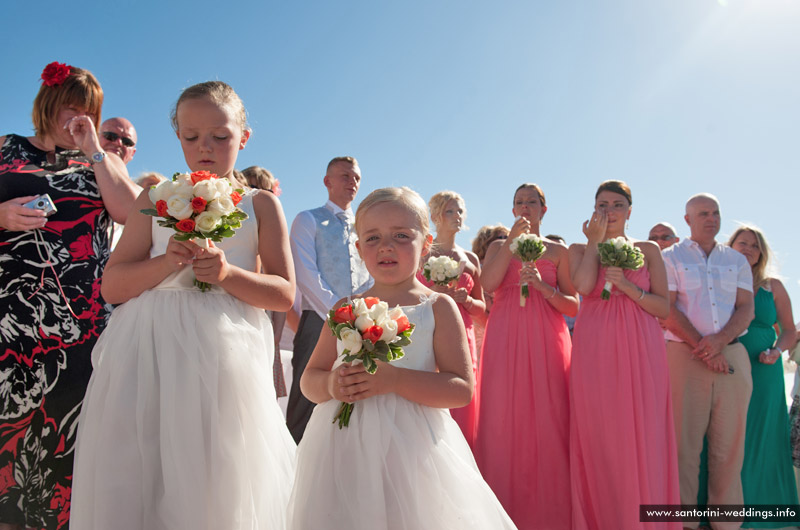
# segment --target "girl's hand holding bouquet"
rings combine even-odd
[[[142,213],[156,217],[160,226],[171,228],[176,231],[175,240],[179,242],[194,241],[201,251],[193,250],[191,245],[184,244],[182,250],[173,245],[168,248],[168,254],[175,265],[179,268],[192,260],[196,275],[195,284],[203,291],[209,290],[211,284],[220,282],[227,275],[227,264],[223,252],[210,244],[209,240],[219,242],[226,237],[232,237],[247,215],[240,209],[236,207],[242,197],[243,190],[234,188],[228,180],[207,171],[197,171],[190,174],[174,174],[172,180],[166,180],[151,188],[148,195],[156,209],[145,209]]]
[[[520,306],[524,307],[529,296],[528,283],[532,283],[541,282],[541,278],[536,270],[534,264],[544,253],[546,248],[542,239],[535,234],[523,233],[513,239],[509,247],[512,254],[522,261],[523,265],[520,275]]]
[[[387,303],[373,297],[355,300],[329,312],[327,323],[342,348],[340,353],[345,363],[358,362],[363,365],[363,371],[370,375],[375,374],[378,369],[377,360],[388,363],[404,357],[403,347],[411,343],[410,337],[414,328],[403,311],[399,306],[390,310]],[[348,425],[355,404],[343,401],[333,422],[338,422],[340,429]],[[359,373],[361,369],[349,370],[336,369],[332,377],[341,379]],[[335,397],[342,394],[335,389],[336,385],[329,378],[329,393]]]
[[[623,269],[636,270],[640,268],[644,265],[644,257],[641,251],[637,248],[628,240],[622,236],[610,239],[597,245],[601,266],[606,267],[606,281],[601,296],[602,299],[609,300],[612,285],[618,285],[624,281]]]

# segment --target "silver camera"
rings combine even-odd
[[[43,195],[38,196],[22,206],[33,209],[43,210],[47,217],[57,212],[57,209],[51,198],[48,193]]]

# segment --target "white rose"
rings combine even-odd
[[[369,315],[374,322],[379,323],[386,319],[388,314],[388,305],[385,301],[380,301],[372,306],[369,310]]]
[[[179,220],[189,219],[193,213],[191,202],[185,197],[174,195],[167,200],[167,211],[169,215]]]
[[[191,178],[188,174],[180,174],[173,183],[173,191],[172,195],[177,195],[185,198],[190,200],[193,196],[193,185]]]
[[[512,254],[516,254],[517,251],[519,238],[515,238],[510,245],[509,248]]]
[[[199,232],[207,233],[213,231],[220,223],[220,216],[214,214],[206,211],[201,213],[195,218],[196,228]]]
[[[356,318],[355,323],[356,328],[360,331],[363,332],[368,328],[374,325],[376,323],[366,314],[362,314]]]
[[[405,314],[401,307],[399,305],[389,311],[387,315],[391,319],[396,321],[399,318]]]
[[[212,179],[216,188],[220,195],[229,195],[233,192],[233,188],[230,182],[227,178],[220,178],[216,179]]]
[[[356,317],[368,314],[368,309],[365,302],[363,298],[358,298],[353,301],[353,312]]]
[[[221,195],[207,205],[207,210],[221,216],[230,215],[235,209],[233,202],[229,196],[225,195]]]
[[[219,193],[213,180],[203,180],[193,186],[193,192],[194,196],[204,198],[208,203],[219,197]]]
[[[397,322],[388,318],[379,324],[384,331],[379,339],[389,343],[397,337],[397,331],[398,327]]]
[[[621,249],[625,245],[626,241],[624,237],[618,237],[613,239],[613,244],[616,250],[617,249]]]
[[[341,333],[341,340],[345,349],[349,350],[350,355],[360,351],[362,347],[362,338],[359,332],[350,328],[344,328]]]
[[[165,201],[170,197],[174,195],[173,190],[173,182],[166,180],[161,182],[157,185],[150,188],[148,195],[151,201],[155,205],[160,199]]]

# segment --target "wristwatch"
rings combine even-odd
[[[93,165],[97,163],[101,163],[105,158],[106,157],[106,153],[102,151],[98,151],[98,152],[93,153],[90,158],[90,164]]]

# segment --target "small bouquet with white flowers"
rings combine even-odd
[[[207,171],[199,171],[189,174],[174,173],[172,180],[166,180],[150,188],[149,197],[156,208],[140,210],[144,214],[158,217],[159,226],[171,228],[177,232],[175,239],[182,241],[193,239],[203,248],[209,248],[208,239],[219,243],[223,238],[235,236],[235,229],[241,228],[241,222],[249,216],[236,206],[241,201],[243,190],[233,188],[229,180]],[[204,292],[210,288],[210,284],[195,280],[194,284]]]
[[[532,263],[539,259],[544,253],[546,248],[542,239],[535,234],[524,233],[512,240],[509,248],[512,254],[522,261],[525,264]],[[522,284],[520,290],[520,307],[526,306],[526,300],[529,296],[528,284]]]
[[[643,266],[644,262],[644,258],[643,253],[624,237],[620,236],[597,244],[601,267],[619,267],[623,269],[637,270]],[[612,288],[611,282],[606,281],[600,297],[604,300],[609,300]]]
[[[415,326],[411,324],[402,309],[398,306],[390,310],[387,303],[375,297],[369,297],[354,300],[330,311],[327,321],[328,325],[343,348],[341,352],[344,362],[360,361],[365,367],[368,374],[374,374],[378,367],[376,359],[386,362],[391,362],[404,357],[403,347],[411,343],[410,337]],[[348,425],[354,404],[342,402],[332,423],[337,421],[340,429]]]
[[[448,286],[454,281],[458,279],[463,271],[465,264],[457,262],[448,256],[443,255],[429,258],[423,268],[423,276],[428,280],[439,286]]]

